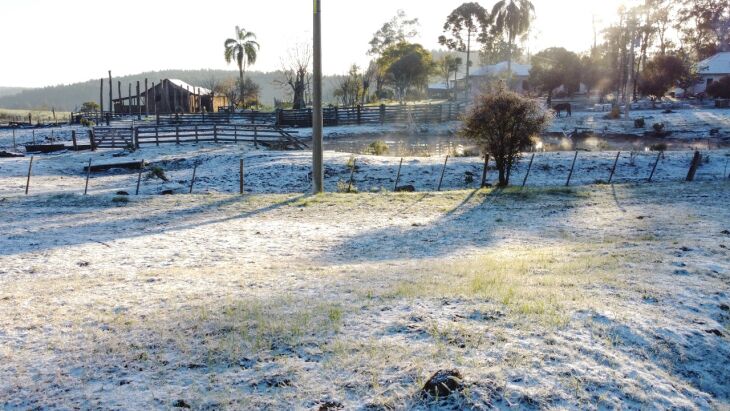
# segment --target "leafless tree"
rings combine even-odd
[[[311,93],[311,78],[310,67],[312,56],[312,52],[309,45],[299,45],[289,51],[287,59],[282,61],[282,78],[276,81],[277,84],[289,90],[292,100],[292,107],[295,109],[302,109],[307,106],[307,102]]]

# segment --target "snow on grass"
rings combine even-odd
[[[30,189],[31,194],[83,193],[86,176],[84,170],[90,159],[96,164],[145,161],[149,167],[160,167],[170,181],[164,181],[144,172],[141,183],[140,194],[157,194],[165,190],[188,193],[194,167],[197,163],[194,192],[225,193],[239,193],[239,159],[244,158],[245,189],[247,193],[298,193],[311,191],[311,153],[302,151],[280,152],[257,150],[245,145],[168,145],[159,147],[145,147],[131,154],[122,150],[100,150],[96,152],[64,153],[35,156]],[[400,158],[357,155],[357,167],[353,184],[360,191],[393,190]],[[573,152],[536,153],[527,182],[528,186],[538,187],[565,185],[574,156]],[[404,157],[399,185],[413,185],[419,192],[437,189],[445,157]],[[617,152],[580,152],[571,181],[572,186],[607,182]],[[484,160],[475,157],[450,157],[442,186],[442,190],[457,190],[479,187]],[[658,152],[639,151],[621,153],[612,182],[647,182],[657,158]],[[92,173],[88,192],[98,194],[111,194],[120,190],[135,193],[138,176],[138,171],[117,169],[102,173]],[[0,196],[22,195],[25,189],[29,158],[0,159]],[[660,155],[653,181],[684,181],[693,155],[692,151],[670,151]],[[332,192],[338,191],[338,185],[349,181],[353,154],[326,151],[325,156],[325,190]],[[722,179],[724,173],[730,173],[728,166],[730,154],[727,150],[703,151],[703,161],[695,179],[702,181]],[[530,155],[526,153],[511,174],[512,185],[521,185],[527,172]],[[492,162],[486,182],[494,184],[497,176]]]
[[[2,200],[0,251],[0,403],[7,409],[46,408],[168,408],[185,403],[196,409],[225,408],[310,409],[330,400],[351,409],[455,407],[654,408],[724,408],[730,402],[729,344],[730,212],[730,186],[721,180],[689,184],[628,185],[412,193],[235,196],[223,194],[131,197],[128,203],[113,203],[113,195],[42,195]],[[419,388],[438,369],[458,368],[465,377],[466,390],[444,404],[420,397]]]

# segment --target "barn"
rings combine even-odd
[[[227,97],[202,87],[193,86],[177,79],[165,79],[156,84],[153,84],[150,88],[139,93],[139,99],[135,93],[128,93],[131,95],[113,100],[114,112],[121,114],[135,114],[139,113],[154,114],[192,113],[207,112],[215,112],[220,108],[229,106]]]

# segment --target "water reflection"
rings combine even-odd
[[[398,157],[405,156],[435,156],[448,154],[453,155],[479,155],[474,143],[458,136],[445,134],[414,134],[405,133],[377,136],[370,135],[340,136],[324,140],[324,150],[362,154],[372,154],[370,145],[374,142],[379,140],[385,142],[389,150],[381,155]],[[706,150],[709,145],[712,149],[721,148],[727,148],[730,144],[717,139],[710,140],[706,139],[658,138],[639,136],[618,135],[614,136],[602,136],[592,135],[576,137],[572,137],[561,135],[545,135],[535,140],[532,151],[545,151],[549,152],[578,150],[587,151],[645,151],[653,149],[674,150],[688,150],[699,149]]]

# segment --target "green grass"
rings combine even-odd
[[[45,122],[53,121],[53,114],[51,110],[47,109],[8,109],[0,108],[0,122],[15,121],[20,121],[27,122],[29,112],[32,116],[33,124],[38,121]],[[56,120],[60,122],[67,122],[70,117],[70,112],[60,111],[56,110]]]

